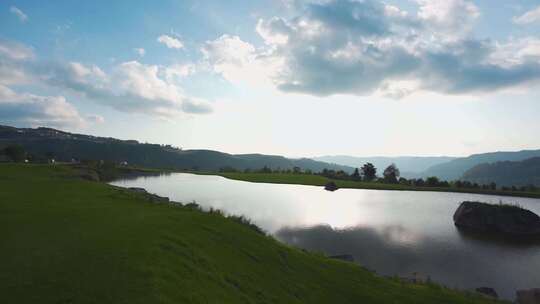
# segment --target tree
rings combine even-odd
[[[398,183],[398,179],[400,175],[400,171],[399,170],[395,164],[391,164],[385,169],[383,173],[384,181],[388,183]]]
[[[357,169],[356,167],[352,175],[351,176],[352,179],[355,180],[360,180],[361,176],[360,175],[358,167]]]
[[[371,163],[365,163],[361,168],[363,179],[366,181],[371,181],[375,179],[376,177],[376,170],[375,166]]]
[[[11,146],[7,146],[4,150],[4,154],[12,160],[12,161],[17,162],[23,162],[26,158],[26,153],[24,149],[21,145],[9,145]]]
[[[426,185],[429,186],[434,187],[439,186],[440,182],[438,178],[435,176],[431,176],[426,179]]]

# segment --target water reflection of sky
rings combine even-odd
[[[127,181],[119,181],[112,184],[129,187],[144,187],[149,191],[182,202],[195,201],[206,208],[219,208],[230,214],[245,215],[282,241],[305,248],[324,252],[328,254],[352,254],[358,262],[385,275],[404,275],[419,271],[450,287],[471,288],[486,286],[493,287],[506,298],[513,298],[515,289],[540,287],[540,246],[534,244],[525,246],[475,238],[460,233],[453,225],[452,216],[459,203],[465,200],[477,200],[494,203],[501,201],[518,203],[540,215],[540,200],[457,193],[390,191],[343,189],[333,192],[328,192],[319,187],[296,185],[260,184],[229,180],[218,176],[206,176],[186,174],[173,174],[168,176],[154,177],[143,177]]]

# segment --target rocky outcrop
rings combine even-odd
[[[540,288],[536,288],[534,289],[522,290],[518,290],[516,293],[516,303],[521,304],[540,304]]]
[[[530,211],[517,206],[499,204],[495,205],[485,203],[465,201],[458,208],[454,214],[453,219],[456,226],[465,230],[476,232],[500,234],[514,236],[529,236],[540,237],[540,217],[534,213]]]
[[[336,191],[338,188],[336,184],[334,183],[336,182],[331,181],[327,183],[326,184],[324,188],[325,190],[330,191]]]
[[[480,288],[476,288],[476,292],[480,293],[487,296],[494,298],[498,298],[498,295],[494,289],[489,287],[478,287]]]
[[[132,187],[126,189],[130,190],[129,191],[141,194],[148,200],[151,202],[156,203],[169,203],[170,201],[168,197],[162,197],[158,195],[147,192],[144,188]]]

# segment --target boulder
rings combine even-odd
[[[540,304],[540,288],[536,288],[534,289],[522,290],[518,290],[516,293],[516,303],[521,304]]]
[[[148,192],[147,193],[146,189],[138,187],[130,187],[127,189],[133,192],[147,194]]]
[[[324,188],[325,190],[330,191],[336,191],[338,188],[336,184],[334,183],[336,182],[331,181],[327,183],[326,184]]]
[[[478,202],[464,201],[454,213],[453,219],[456,227],[466,230],[476,232],[499,234],[514,236],[540,236],[540,217],[536,214],[530,211],[517,206],[500,204],[496,205]]]
[[[489,296],[489,297],[498,298],[498,295],[494,289],[489,287],[478,287],[480,288],[476,288],[476,292]]]

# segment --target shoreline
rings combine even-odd
[[[496,190],[471,189],[459,188],[433,187],[415,187],[396,184],[389,184],[370,182],[361,182],[346,180],[340,180],[327,178],[319,175],[286,174],[278,173],[233,173],[188,171],[182,170],[180,171],[168,171],[168,173],[184,173],[200,175],[211,175],[220,176],[228,179],[256,183],[285,184],[295,185],[318,186],[323,187],[328,182],[334,181],[339,189],[353,189],[376,190],[403,191],[436,192],[475,194],[525,198],[540,199],[540,193]]]

